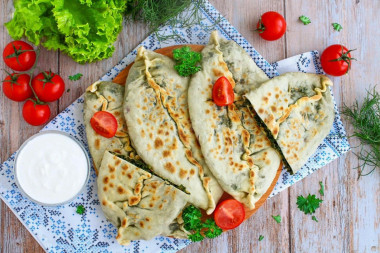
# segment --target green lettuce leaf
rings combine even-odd
[[[76,61],[80,63],[91,62],[101,60],[112,56],[114,49],[113,43],[115,42],[122,28],[123,14],[126,7],[126,0],[105,0],[101,1],[83,0],[15,0],[14,4],[15,8],[15,12],[11,21],[5,24],[6,28],[13,39],[20,39],[24,36],[31,42],[37,45],[41,44],[48,49],[56,50],[60,50],[71,57]]]

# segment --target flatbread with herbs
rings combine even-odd
[[[202,51],[202,70],[194,75],[191,79],[188,95],[189,110],[193,128],[201,146],[202,152],[208,166],[224,190],[251,209],[255,208],[255,204],[267,190],[273,181],[280,164],[281,160],[276,150],[272,148],[270,142],[265,133],[257,123],[252,112],[250,104],[243,96],[248,90],[257,88],[260,84],[268,79],[265,73],[257,66],[249,55],[238,45],[234,42],[219,38],[217,32],[212,32],[209,43]],[[226,77],[230,82],[235,92],[235,99],[232,105],[220,107],[213,102],[212,95],[212,89],[215,82],[222,76]]]
[[[154,173],[177,185],[184,187],[189,194],[189,202],[200,208],[204,209],[208,214],[212,213],[223,192],[204,161],[200,148],[190,122],[188,111],[187,94],[189,78],[179,76],[174,67],[174,61],[168,57],[140,47],[135,62],[129,72],[126,84],[124,107],[124,113],[132,143],[138,154],[151,168]]]
[[[86,134],[90,152],[94,163],[95,170],[99,169],[104,153],[106,150],[123,155],[134,162],[143,166],[146,166],[138,156],[134,149],[131,145],[123,113],[123,108],[122,108],[124,92],[124,87],[118,84],[112,82],[98,81],[87,88],[84,97],[84,122],[86,130]],[[118,125],[117,131],[115,136],[111,138],[106,138],[96,133],[90,123],[92,116],[99,111],[106,111],[112,114],[117,119]]]
[[[300,73],[287,73],[274,78],[264,83],[257,89],[250,92],[246,96],[272,136],[280,149],[285,159],[285,163],[290,167],[293,173],[297,172],[307,161],[310,156],[315,152],[319,145],[328,134],[332,126],[334,119],[334,106],[329,86],[333,85],[332,81],[327,77],[323,75]]]
[[[167,182],[149,172],[139,168],[128,162],[106,151],[102,160],[97,181],[98,187],[98,194],[102,209],[106,217],[118,228],[117,241],[122,245],[128,245],[131,240],[149,240],[159,235],[172,236],[179,238],[186,238],[187,234],[180,222],[181,220],[180,213],[187,202],[187,195]]]

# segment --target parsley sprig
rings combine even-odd
[[[218,236],[223,232],[221,228],[218,227],[213,219],[208,219],[204,222],[201,221],[202,214],[199,209],[192,205],[190,205],[184,209],[182,213],[182,217],[184,221],[184,228],[187,230],[193,232],[188,237],[192,242],[202,241],[205,237],[210,238],[214,238]]]
[[[319,192],[321,196],[324,196],[324,185],[322,181],[320,181],[319,184],[320,184],[320,188]]]
[[[305,199],[305,197],[301,195],[297,197],[297,201],[296,203],[299,209],[305,213],[306,214],[310,214],[314,213],[316,209],[320,207],[320,203],[322,203],[322,200],[318,198],[314,195],[309,194]]]
[[[307,25],[311,23],[311,21],[309,17],[303,15],[299,17],[299,20],[305,25]]]
[[[83,213],[84,215],[85,209],[83,205],[78,205],[76,210],[76,214],[77,213],[82,215]]]
[[[280,215],[274,216],[272,214],[272,218],[278,223],[281,223],[282,220]]]
[[[84,74],[78,73],[77,74],[70,76],[69,75],[69,80],[73,81],[77,81],[80,80],[83,75]]]
[[[344,28],[338,23],[332,23],[332,25],[334,29],[335,30],[339,32]]]
[[[197,52],[191,51],[190,47],[186,46],[173,50],[173,57],[176,62],[175,68],[179,75],[184,76],[189,76],[197,72],[202,68],[199,66],[200,60],[201,62],[202,57],[201,53]]]

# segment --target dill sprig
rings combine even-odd
[[[176,28],[190,28],[196,25],[202,25],[202,29],[209,30],[214,29],[215,25],[219,22],[221,18],[216,21],[214,25],[210,26],[206,26],[202,24],[203,18],[199,8],[204,8],[205,0],[127,0],[126,17],[126,21],[140,21],[146,23],[152,32],[154,32],[159,41],[163,41],[173,39],[181,39],[181,37],[176,30]],[[172,33],[168,34],[159,31],[160,27],[168,24],[172,29]]]
[[[359,170],[359,177],[371,174],[376,168],[380,168],[380,95],[374,87],[373,90],[369,90],[361,106],[360,107],[357,99],[352,107],[345,106],[344,104],[342,112],[352,124],[354,128],[354,133],[351,137],[356,137],[360,140],[360,144],[357,148],[358,152],[354,154],[357,156],[360,162],[359,166],[355,168]]]

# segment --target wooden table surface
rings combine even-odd
[[[380,252],[380,175],[379,171],[358,180],[358,172],[354,169],[359,163],[353,153],[345,155],[267,201],[257,213],[235,230],[230,231],[215,239],[193,244],[179,252],[344,252]],[[304,52],[317,49],[321,53],[329,44],[342,43],[351,49],[356,48],[352,55],[359,60],[353,63],[353,71],[342,77],[333,78],[335,99],[340,107],[344,103],[351,106],[356,99],[362,100],[366,93],[366,89],[380,83],[379,61],[380,57],[380,34],[379,23],[380,1],[374,0],[321,1],[279,0],[211,0],[212,3],[269,62],[275,61]],[[87,86],[94,82],[126,55],[148,35],[148,29],[142,24],[125,25],[116,43],[116,50],[112,58],[93,64],[79,65],[66,56],[57,52],[42,51],[39,66],[43,69],[50,69],[64,77],[69,91],[58,102],[50,103],[52,111],[52,118],[82,94]],[[22,103],[13,102],[0,93],[0,133],[1,143],[0,152],[1,162],[5,161],[27,138],[39,131],[42,127],[32,127],[24,122],[21,115]],[[1,201],[0,238],[0,252],[43,252],[43,250],[5,204]],[[285,36],[278,41],[270,42],[262,40],[254,30],[261,13],[271,10],[277,11],[285,17],[288,26]],[[325,183],[325,193],[322,206],[315,212],[320,222],[316,222],[298,210],[296,203],[297,196],[319,191],[319,180]],[[10,21],[13,0],[0,0],[0,51],[11,40],[4,26],[4,22]],[[80,82],[71,82],[66,77],[79,72],[84,74]],[[300,15],[305,15],[311,18],[312,23],[305,26],[297,20]],[[330,23],[337,22],[343,26],[343,30],[339,32],[333,30]],[[279,225],[272,219],[271,215],[282,215],[282,221]],[[352,134],[352,127],[344,120],[347,132]],[[357,145],[356,140],[350,140],[352,147]],[[261,242],[257,241],[260,235],[265,236]],[[6,67],[0,60],[0,70]]]

